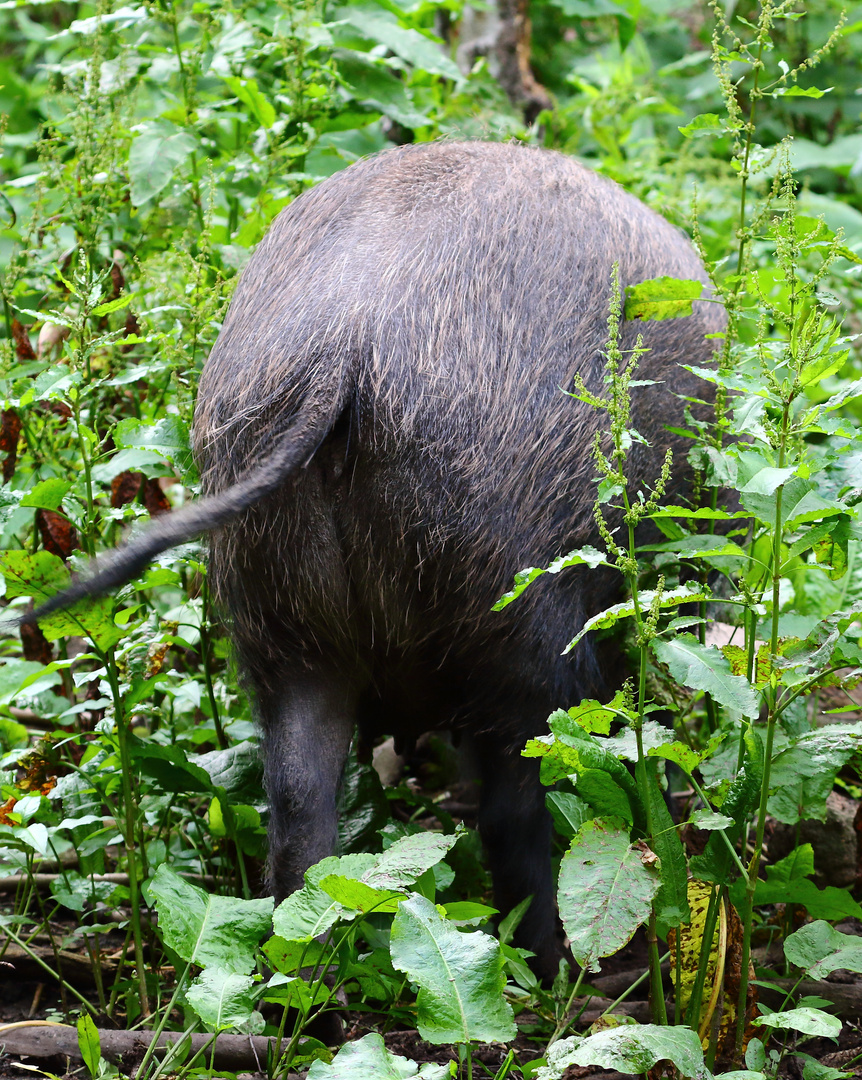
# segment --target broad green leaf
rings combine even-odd
[[[130,197],[133,207],[140,207],[164,190],[170,182],[176,170],[195,151],[196,143],[192,135],[166,120],[159,119],[146,121],[138,125],[129,151],[128,168],[131,182]]]
[[[826,800],[833,787],[838,772],[862,746],[862,724],[840,725],[835,724],[805,734],[774,758],[770,781],[771,792],[767,811],[774,817],[787,824],[794,824],[800,820],[813,819],[826,820]]]
[[[22,690],[24,683],[30,678],[40,676],[45,669],[41,663],[9,657],[0,666],[0,705],[5,705],[13,702]],[[59,670],[52,673],[51,685],[55,685],[63,680]]]
[[[161,935],[167,945],[186,961],[202,967],[213,965],[232,973],[247,974],[254,968],[254,954],[262,939],[272,927],[273,898],[249,900],[210,894],[182,879],[162,863],[149,885],[149,890],[155,899]]]
[[[670,1061],[682,1077],[699,1079],[709,1075],[705,1069],[703,1051],[697,1033],[687,1027],[631,1024],[610,1028],[588,1036],[571,1036],[556,1043],[549,1050],[547,1056],[548,1064],[537,1071],[535,1080],[561,1080],[569,1066],[596,1067],[614,1070],[624,1074],[648,1074],[660,1060]]]
[[[308,1080],[414,1080],[446,1080],[450,1075],[448,1066],[426,1063],[421,1065],[388,1051],[381,1035],[371,1032],[362,1038],[342,1045],[331,1064],[318,1060],[313,1062],[307,1074]]]
[[[34,485],[21,499],[20,505],[36,507],[56,511],[59,507],[63,498],[71,488],[71,482],[60,478],[50,478]]]
[[[587,802],[574,793],[562,791],[552,791],[546,794],[546,804],[551,815],[556,829],[560,834],[571,839],[578,831],[585,822],[593,817],[592,810]]]
[[[704,809],[700,809],[692,813],[690,819],[690,824],[699,829],[707,831],[718,830],[723,830],[733,826],[734,822],[733,819],[725,815]]]
[[[11,599],[21,596],[33,597],[37,604],[52,596],[68,585],[70,577],[68,568],[60,557],[44,550],[32,553],[21,550],[7,550],[0,557],[0,571],[6,583],[6,598]]]
[[[380,855],[373,866],[362,875],[362,881],[377,889],[404,889],[412,885],[428,870],[441,861],[467,831],[460,823],[455,832],[448,835],[426,831],[402,837]]]
[[[306,941],[288,941],[278,935],[274,935],[265,942],[262,948],[269,964],[275,971],[285,974],[294,974],[304,967],[315,967],[326,955],[326,950],[321,942],[316,940]]]
[[[19,400],[20,406],[26,406],[39,401],[65,400],[71,388],[80,385],[82,378],[81,372],[71,371],[66,365],[56,364],[49,367],[34,379],[27,391],[20,396]],[[34,313],[40,318],[45,318],[44,314]]]
[[[714,137],[715,133],[723,128],[723,120],[718,114],[706,113],[697,116],[685,126],[680,126],[678,129],[683,135],[690,138],[705,135],[710,135]]]
[[[268,130],[272,127],[276,119],[276,113],[274,108],[267,98],[258,89],[257,81],[252,78],[244,79],[234,76],[221,75],[225,82],[231,91],[245,106],[262,127]]]
[[[673,277],[665,276],[626,287],[624,314],[626,319],[663,320],[688,316],[693,313],[692,302],[700,297],[703,291],[703,283],[699,281],[678,279]]]
[[[499,942],[480,931],[462,933],[441,917],[434,905],[422,896],[414,894],[401,904],[392,924],[390,951],[393,965],[419,986],[417,1028],[424,1039],[436,1043],[456,1043],[506,1041],[514,1038],[516,1031],[512,1009],[502,996],[506,982]]]
[[[823,1037],[837,1039],[842,1029],[842,1023],[840,1019],[816,1008],[803,1007],[770,1014],[752,1019],[753,1026],[764,1026],[776,1029],[795,1031],[810,1037]]]
[[[566,568],[579,565],[586,565],[592,568],[602,565],[607,565],[606,556],[591,546],[586,546],[557,558],[546,568],[530,567],[518,572],[515,576],[513,589],[505,594],[495,603],[492,610],[497,611],[502,609],[518,597],[536,578],[545,573],[555,574]]]
[[[178,746],[157,744],[147,739],[140,739],[133,735],[128,735],[130,753],[138,771],[156,781],[163,791],[175,794],[209,794],[215,792],[209,775],[204,769],[190,761],[186,752]]]
[[[759,804],[763,774],[763,747],[758,733],[749,726],[744,735],[745,750],[742,768],[730,784],[719,808],[722,814],[732,819],[734,827],[726,831],[723,837],[718,831],[712,831],[702,854],[690,859],[690,869],[693,876],[700,880],[725,882],[731,874],[731,856],[725,841],[725,836],[733,845],[748,825],[755,808]]]
[[[777,468],[764,456],[754,451],[743,451],[736,454],[738,465],[737,481],[739,493],[772,496],[778,488],[789,481],[794,475],[794,469],[790,467]]]
[[[583,825],[561,863],[558,887],[558,905],[575,960],[589,971],[598,971],[598,960],[621,949],[648,917],[661,882],[655,866],[646,861],[642,849],[630,843],[628,831],[597,819]]]
[[[607,773],[624,793],[631,811],[626,817],[641,828],[645,827],[644,813],[637,787],[630,771],[612,751],[614,740],[599,739],[587,733],[562,710],[558,710],[548,718],[552,736],[530,740],[522,754],[526,757],[541,757],[540,776],[541,782],[550,785],[571,774],[582,774],[591,770]]]
[[[694,510],[690,508],[674,505],[665,505],[650,516],[650,520],[666,518],[678,519],[731,521],[736,519],[747,518],[751,516],[748,512],[743,510],[731,512],[717,509],[701,508]]]
[[[836,970],[845,970],[858,973],[862,971],[862,938],[837,931],[824,921],[815,921],[804,926],[786,938],[784,945],[785,956],[790,962],[807,971],[811,978],[823,979]]]
[[[92,1078],[96,1078],[99,1074],[100,1050],[100,1043],[99,1032],[89,1013],[85,1011],[79,1018],[77,1022],[77,1031],[78,1045],[85,1065]]]
[[[93,316],[103,316],[109,314],[126,307],[132,302],[133,297],[130,293],[126,293],[114,299],[97,305],[90,313]]]
[[[819,89],[815,87],[804,88],[797,85],[792,85],[788,86],[780,86],[766,95],[777,98],[782,97],[797,97],[820,98],[832,91],[834,87],[828,87],[824,89]]]
[[[327,875],[319,881],[320,888],[345,908],[359,911],[365,914],[372,911],[393,913],[406,894],[385,889],[375,888],[361,881],[337,875]]]
[[[117,447],[153,451],[161,454],[176,466],[184,476],[193,477],[193,468],[189,429],[187,424],[178,417],[169,415],[151,424],[145,423],[134,418],[128,418],[119,422],[113,430],[114,443]]]
[[[830,886],[820,890],[810,878],[814,873],[814,861],[813,850],[810,844],[804,844],[793,850],[789,856],[766,868],[766,880],[757,880],[754,901],[756,905],[791,904],[804,907],[812,918],[836,921],[847,917],[862,918],[862,908],[846,889]],[[736,906],[743,906],[745,898],[744,880],[739,879],[731,885],[730,897]]]
[[[352,90],[355,98],[377,108],[385,115],[409,128],[421,127],[427,123],[426,116],[417,110],[404,82],[386,67],[363,54],[350,50],[339,50],[339,71]]]
[[[657,759],[651,757],[646,763],[648,793],[653,831],[650,846],[660,861],[661,884],[654,901],[654,908],[662,936],[666,938],[667,930],[689,920],[688,885],[688,871],[685,851],[665,800],[664,792],[660,785]]]
[[[686,633],[668,641],[654,639],[651,643],[651,648],[659,661],[666,664],[672,676],[682,685],[701,691],[710,693],[717,702],[748,718],[756,718],[759,712],[759,699],[755,691],[744,677],[733,675],[728,661],[718,648],[701,644],[692,634]]]
[[[249,975],[230,970],[217,965],[211,965],[198,976],[185,991],[186,1000],[209,1029],[218,1032],[231,1030],[243,1034],[259,1034],[265,1026],[264,1017],[255,1008],[255,980]]]
[[[346,908],[331,897],[320,885],[322,879],[331,875],[350,877],[358,880],[366,870],[375,865],[378,857],[372,854],[358,853],[339,857],[333,856],[323,859],[305,873],[303,887],[285,899],[275,910],[273,920],[275,933],[289,941],[308,941],[327,931],[340,919],[355,919],[360,911]]]
[[[847,507],[836,501],[827,501],[819,493],[819,485],[813,481],[796,476],[785,484],[782,497],[782,521],[784,528],[790,530],[812,521],[818,521],[823,518],[838,515],[846,512]],[[774,528],[776,523],[776,501],[774,493],[767,495],[755,492],[743,492],[739,501],[762,522]]]
[[[417,69],[449,78],[460,85],[465,81],[458,67],[446,54],[438,42],[413,29],[404,28],[388,13],[350,6],[344,9],[344,14],[348,22],[365,37],[381,44]]]
[[[82,635],[91,639],[97,648],[104,652],[119,642],[129,632],[129,628],[117,626],[113,616],[114,600],[109,595],[81,600],[69,607],[54,612],[39,620],[39,626],[46,638],[51,642],[64,637]]]
[[[631,804],[626,793],[607,772],[595,769],[584,769],[578,772],[576,783],[577,792],[587,803],[593,812],[591,817],[616,818],[630,826],[634,824],[634,816]]]

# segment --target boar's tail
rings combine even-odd
[[[164,515],[123,546],[96,561],[92,572],[77,579],[67,588],[21,618],[21,624],[33,624],[39,619],[85,598],[101,595],[129,581],[141,573],[149,562],[162,552],[226,524],[265,497],[277,491],[288,478],[309,461],[331,427],[333,412],[327,409],[325,414],[300,414],[279,440],[279,444],[261,464],[248,470],[240,480],[220,493],[204,497],[173,513]]]

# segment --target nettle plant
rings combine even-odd
[[[742,119],[728,64],[748,61],[756,77],[751,109],[762,96],[763,63],[774,19],[794,17],[791,5],[764,6],[751,43],[715,41],[715,58],[729,106],[724,128],[734,142],[741,183],[740,246],[735,273],[715,282],[714,302],[725,302],[730,317],[715,369],[691,369],[715,387],[716,419],[708,425],[689,414],[685,431],[693,440],[689,462],[700,474],[701,505],[664,505],[668,463],[650,490],[635,489],[626,476],[627,448],[641,436],[629,429],[629,397],[640,349],[623,357],[617,341],[623,301],[614,282],[603,395],[576,385],[576,396],[608,414],[609,442],[594,447],[598,486],[596,516],[605,551],[586,548],[521,573],[500,606],[513,601],[540,573],[600,565],[616,567],[626,581],[630,598],[591,618],[568,647],[572,650],[586,634],[629,620],[636,675],[609,703],[586,701],[549,717],[550,735],[529,742],[525,754],[541,758],[542,780],[564,785],[547,796],[554,819],[572,842],[561,863],[558,894],[560,912],[582,977],[646,926],[654,1025],[648,1038],[668,1039],[662,1054],[684,1069],[662,1024],[685,1023],[702,1040],[706,1055],[697,1067],[745,1059],[748,1069],[771,1076],[779,1063],[752,1034],[759,1027],[808,1036],[838,1036],[840,1021],[803,1001],[794,1008],[755,1015],[751,942],[758,904],[802,906],[815,918],[836,920],[862,911],[846,890],[817,888],[812,881],[813,853],[807,844],[762,872],[766,817],[789,824],[826,815],[826,800],[838,773],[862,748],[862,723],[817,725],[807,705],[821,688],[850,689],[862,681],[862,524],[859,517],[862,434],[843,409],[862,395],[862,379],[839,384],[833,377],[849,363],[851,339],[844,336],[825,282],[855,271],[860,260],[821,221],[799,214],[785,150],[773,151],[777,174],[749,222],[746,195],[754,182],[754,119]],[[860,970],[853,941],[819,921],[785,939],[785,959],[805,970],[828,970],[835,949],[846,949],[849,969]],[[701,285],[664,279],[630,287],[623,306],[628,318],[684,317]],[[711,834],[702,853],[688,859],[662,793],[666,761],[682,772],[697,801],[687,823]],[[568,1064],[609,1064],[593,1054],[590,1039],[575,1036],[551,1047],[548,1076],[560,1076]],[[733,632],[726,644],[707,643],[707,604],[718,599]],[[667,937],[675,993],[672,1017],[666,1015],[659,940]],[[667,539],[638,547],[637,528],[648,518]],[[785,66],[770,93],[791,93],[796,84]],[[647,552],[653,561],[654,588],[643,589],[639,578]],[[670,713],[677,738],[649,713],[661,708]],[[607,525],[605,507],[613,507],[623,524],[615,533]],[[721,125],[711,116],[689,127],[691,133]]]

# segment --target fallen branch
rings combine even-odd
[[[39,1059],[70,1058],[76,1061],[83,1060],[78,1045],[77,1030],[70,1026],[31,1021],[0,1026],[0,1043],[6,1054]],[[276,1052],[276,1038],[221,1034],[216,1037],[214,1056],[214,1069],[228,1072],[266,1070],[267,1054]],[[101,1056],[111,1063],[122,1064],[124,1059],[131,1061],[143,1055],[153,1039],[152,1031],[99,1030]],[[160,1058],[183,1038],[190,1042],[190,1055],[204,1049],[208,1062],[212,1049],[213,1035],[205,1033],[187,1035],[177,1032],[165,1032],[160,1036],[154,1055]],[[286,1080],[298,1080],[298,1073],[288,1073]]]

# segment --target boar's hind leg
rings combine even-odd
[[[515,934],[514,943],[536,953],[530,965],[542,981],[549,985],[557,973],[562,950],[562,937],[556,912],[551,867],[551,820],[545,805],[545,790],[539,782],[538,762],[520,757],[520,747],[506,747],[499,736],[482,735],[475,738],[476,758],[482,781],[478,828],[486,851],[493,880],[495,903],[503,916],[531,894],[533,899]]]
[[[270,674],[264,687],[258,686],[256,698],[264,735],[264,776],[270,811],[269,838],[269,887],[278,902],[301,886],[307,868],[335,851],[337,831],[337,792],[354,729],[356,696],[348,680],[329,661],[301,659],[288,666],[276,677]]]

